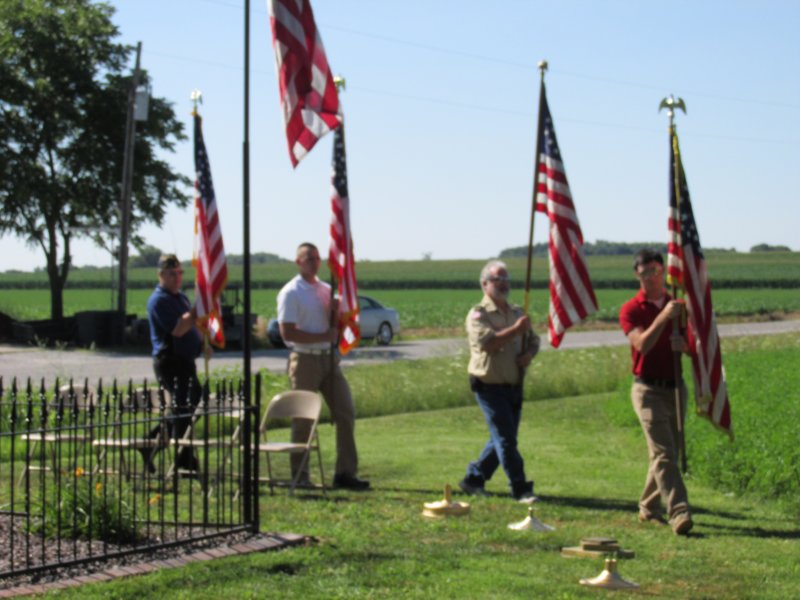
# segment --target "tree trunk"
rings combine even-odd
[[[54,224],[48,224],[49,238],[46,254],[47,264],[47,270],[50,288],[51,310],[51,319],[56,320],[60,320],[64,318],[64,313],[63,292],[69,270],[71,258],[69,247],[69,236],[64,236],[63,243],[63,254],[61,268],[59,268],[58,261],[58,250],[57,229]]]
[[[54,320],[60,320],[64,317],[63,294],[63,282],[56,272],[55,277],[51,273],[51,269],[48,266],[48,274],[50,282],[51,317]]]

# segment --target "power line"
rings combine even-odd
[[[388,43],[444,54],[523,69],[531,73],[536,73],[537,65],[533,63],[509,60],[504,58],[433,45],[375,33],[362,31],[340,26],[323,24],[323,29],[328,29],[360,37],[381,41]],[[664,86],[659,84],[627,81],[582,73],[569,72],[550,68],[550,74],[626,87],[654,90],[660,93],[664,93]],[[681,94],[723,101],[796,109],[800,109],[800,104],[778,102],[753,98],[743,98],[726,96],[695,90],[683,90]],[[223,0],[199,0],[205,3],[242,10],[244,6]],[[251,13],[268,14],[265,9],[251,7]]]
[[[515,110],[502,107],[482,105],[451,100],[377,89],[351,85],[348,90],[403,100],[408,100],[483,112],[529,118],[533,121],[535,104],[531,102],[531,109],[526,111]],[[661,133],[663,128],[644,127],[622,123],[614,123],[572,118],[560,115],[557,121],[586,126],[607,128],[617,130],[628,130],[652,133]],[[799,144],[796,140],[780,140],[763,138],[741,137],[708,133],[692,133],[684,131],[683,136],[744,142],[793,145]],[[208,66],[241,72],[243,67],[190,57],[151,51],[150,54],[179,61],[202,64]],[[268,70],[257,70],[253,69],[252,73],[269,74]]]

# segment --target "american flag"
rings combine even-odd
[[[326,57],[321,39],[315,25],[312,9],[309,0],[267,0],[275,53],[281,103],[284,115],[290,157],[293,167],[311,150],[319,138],[340,125],[342,120],[338,95]]]
[[[360,342],[359,306],[350,218],[346,162],[344,125],[335,130],[334,140],[331,207],[333,213],[330,227],[331,239],[329,254],[329,267],[338,284],[339,304],[339,323],[341,333],[339,343],[340,352],[345,355]]]
[[[221,317],[220,296],[227,283],[227,266],[219,218],[208,158],[203,138],[201,117],[195,113],[194,118],[194,137],[196,178],[195,217],[195,246],[193,264],[196,270],[195,285],[195,301],[199,328],[208,336],[211,343],[221,349],[226,345]]]
[[[597,303],[582,250],[583,239],[557,142],[552,120],[546,98],[544,84],[542,81],[538,129],[538,146],[541,150],[537,160],[536,175],[535,210],[547,214],[550,222],[549,240],[550,302],[548,321],[550,342],[553,347],[559,346],[567,328],[577,323],[597,310]]]
[[[669,236],[668,243],[667,280],[669,284],[684,290],[690,326],[693,333],[694,347],[691,353],[696,400],[699,413],[709,419],[715,425],[732,436],[732,424],[719,338],[712,304],[711,287],[690,200],[687,182],[682,165],[677,135],[673,129],[670,133],[670,201],[668,224]]]

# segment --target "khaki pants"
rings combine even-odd
[[[675,390],[634,383],[631,394],[633,406],[640,421],[648,447],[649,465],[646,481],[639,503],[641,514],[649,517],[663,515],[662,500],[667,510],[667,516],[671,519],[678,514],[689,510],[687,491],[682,478],[678,463],[679,443],[675,402]],[[685,413],[687,392],[684,384],[681,391],[682,414],[685,421]]]
[[[303,354],[291,351],[288,363],[288,375],[293,389],[321,392],[330,412],[331,418],[336,428],[336,443],[337,453],[335,475],[357,475],[358,461],[354,435],[355,417],[355,410],[349,386],[341,371],[338,354],[334,359],[333,366],[330,354]],[[295,420],[292,425],[293,441],[305,441],[308,437],[310,424],[304,420]],[[292,463],[293,471],[298,468],[300,457],[292,455]],[[307,479],[308,465],[305,474]]]

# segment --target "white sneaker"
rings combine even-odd
[[[525,492],[515,499],[518,503],[523,504],[529,504],[527,505],[533,504],[539,501],[539,498],[535,496],[532,492]]]

